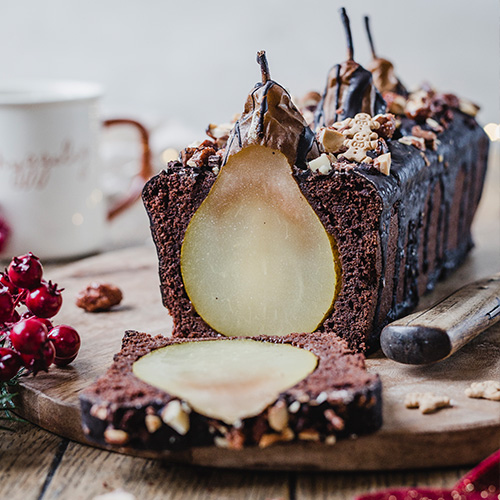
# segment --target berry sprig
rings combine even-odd
[[[43,270],[40,260],[31,253],[13,258],[6,272],[0,272],[0,410],[6,416],[0,418],[12,419],[9,410],[13,408],[12,397],[7,386],[15,384],[20,376],[25,372],[35,375],[40,371],[48,371],[50,365],[65,366],[75,360],[80,347],[80,336],[74,328],[66,325],[54,326],[50,319],[58,313],[62,305],[62,290],[54,283],[43,280]],[[21,314],[16,309],[25,305],[26,311]]]

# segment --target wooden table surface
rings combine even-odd
[[[133,494],[137,500],[178,499],[258,499],[267,500],[352,499],[355,495],[370,491],[402,486],[447,488],[452,486],[469,468],[456,468],[395,472],[269,472],[226,470],[166,464],[159,461],[122,455],[82,445],[50,433],[28,423],[11,423],[9,431],[0,430],[0,500],[92,500],[95,496],[121,489]],[[477,245],[469,260],[479,276],[500,270],[500,199],[499,194],[500,165],[496,159],[491,166],[486,183],[484,196],[475,219],[473,233]]]

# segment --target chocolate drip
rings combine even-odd
[[[340,65],[336,65],[330,70],[324,92],[315,114],[315,127],[329,126],[337,121],[341,121],[346,118],[353,117],[358,113],[367,113],[373,116],[377,114],[385,113],[387,106],[381,95],[373,83],[372,74],[353,60],[354,53],[349,20],[343,7],[340,11],[347,39],[348,59]]]
[[[224,161],[224,165],[230,156],[245,147],[253,144],[265,146],[280,151],[285,155],[292,166],[296,165],[302,169],[307,168],[306,159],[317,157],[319,153],[314,134],[308,126],[302,115],[294,105],[288,92],[279,84],[271,79],[265,52],[261,51],[257,55],[257,62],[261,65],[262,81],[257,83],[248,96],[242,116],[236,123],[229,138]]]

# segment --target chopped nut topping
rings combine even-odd
[[[451,406],[450,399],[445,396],[437,396],[432,393],[428,392],[424,393],[420,393],[414,392],[406,395],[405,400],[405,404],[406,408],[419,408],[422,413],[426,414],[434,412],[441,408],[449,407]]]
[[[291,414],[294,414],[298,412],[300,408],[301,404],[299,401],[294,401],[289,405],[288,409]]]
[[[405,136],[397,140],[401,143],[409,146],[413,146],[421,150],[425,150],[425,142],[423,138],[421,138],[409,135],[410,136]]]
[[[219,148],[225,147],[231,131],[234,125],[230,123],[224,123],[219,125],[213,124],[209,124],[206,130],[207,135],[213,139],[216,143]]]
[[[379,123],[381,127],[377,130],[377,134],[381,137],[385,139],[391,139],[396,129],[396,119],[394,115],[390,113],[386,113],[388,114],[383,114],[376,115],[373,119]]]
[[[424,121],[432,115],[431,106],[431,101],[430,96],[428,91],[422,89],[415,92],[411,93],[406,103],[405,108],[405,113],[408,117],[417,121]]]
[[[124,296],[118,287],[108,283],[101,283],[93,282],[83,290],[79,292],[76,298],[76,305],[88,312],[96,312],[107,311],[112,307],[119,304]]]
[[[385,175],[389,175],[390,173],[391,161],[391,153],[387,153],[375,158],[373,166],[378,170]]]
[[[317,134],[317,138],[318,142],[322,145],[326,153],[335,153],[339,152],[342,148],[344,144],[345,136],[341,133],[331,128],[321,127]]]
[[[466,114],[470,116],[475,117],[477,114],[480,108],[479,106],[475,104],[468,100],[459,97],[459,101],[458,106],[460,110],[461,111]]]
[[[417,125],[412,127],[412,136],[424,139],[425,146],[433,150],[437,150],[437,136],[434,132],[425,130],[420,127],[422,126]]]
[[[282,432],[288,425],[289,420],[288,411],[286,405],[284,401],[278,401],[274,406],[270,408],[268,414],[268,418],[269,426],[274,430],[278,432]]]
[[[405,115],[406,98],[394,92],[387,91],[383,93],[383,97],[387,104],[387,110],[391,113],[397,115]]]
[[[444,129],[437,121],[432,118],[427,118],[426,123],[434,132],[439,133],[443,132],[445,130]]]
[[[335,444],[337,440],[335,435],[329,435],[331,436],[327,436],[325,440],[325,444],[329,445],[333,445]]]
[[[341,431],[345,428],[345,423],[343,419],[336,414],[333,409],[328,409],[324,411],[324,413],[325,419],[332,425],[333,429],[338,430],[336,431]]]
[[[278,442],[289,441],[294,440],[294,433],[290,428],[286,428],[284,431],[278,434],[276,433],[269,433],[263,434],[259,441],[259,448],[265,448],[269,446]]]
[[[215,446],[221,448],[229,448],[229,442],[226,438],[218,436],[215,436],[214,441]]]
[[[145,418],[145,424],[147,429],[149,433],[153,434],[154,433],[161,427],[162,423],[161,419],[156,415],[151,415],[147,414]]]
[[[312,429],[307,429],[302,431],[298,434],[298,438],[301,440],[308,441],[318,441],[320,440],[320,436],[318,432],[316,430]]]
[[[184,409],[183,409],[179,400],[172,400],[165,406],[161,413],[161,417],[164,423],[168,425],[174,429],[179,435],[184,435],[188,432],[190,427],[189,416]]]
[[[122,430],[111,428],[107,428],[104,432],[104,437],[105,441],[109,444],[116,445],[123,445],[128,442],[130,438],[128,433]]]
[[[95,404],[91,407],[90,411],[90,415],[100,420],[106,420],[108,414],[108,410],[107,407]]]
[[[323,175],[327,175],[332,169],[332,167],[329,154],[323,153],[318,157],[310,161],[308,165],[310,170],[313,172],[318,172]]]
[[[478,382],[472,383],[470,387],[465,390],[466,397],[474,398],[480,398],[497,401],[500,401],[500,382],[492,380],[488,380],[483,382]]]

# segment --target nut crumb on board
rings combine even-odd
[[[121,302],[123,295],[120,289],[114,285],[107,283],[103,283],[93,282],[84,289],[79,292],[76,298],[76,305],[88,312],[93,312],[106,311]]]
[[[500,381],[488,380],[487,381],[471,383],[470,387],[465,390],[465,395],[470,398],[479,398],[497,401],[500,401]]]
[[[424,414],[432,413],[442,408],[450,407],[451,405],[449,397],[434,394],[429,392],[423,393],[414,392],[412,393],[408,393],[405,398],[405,406],[410,409],[417,408]]]

